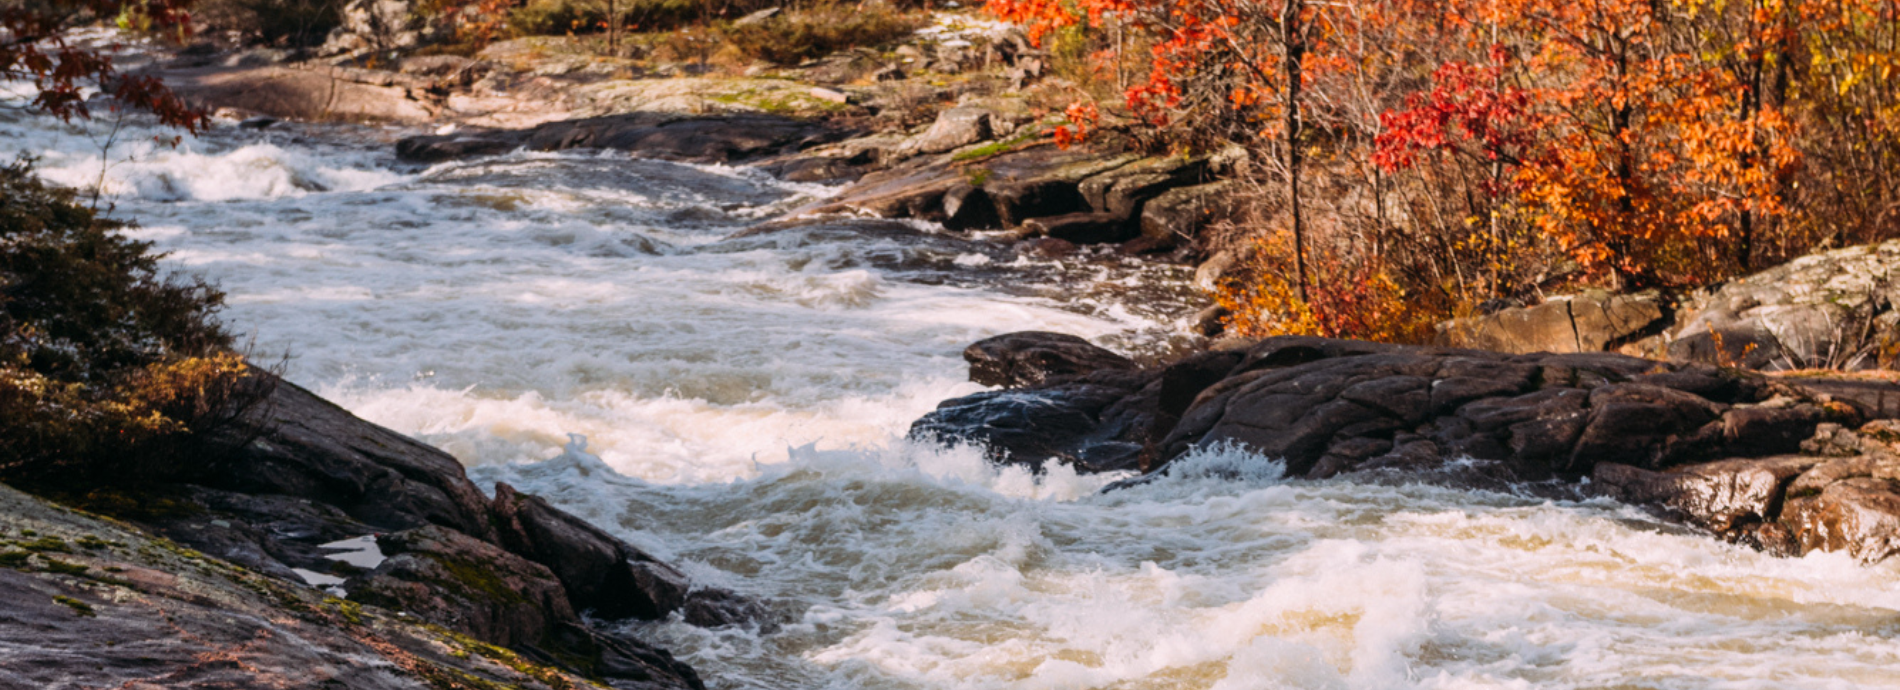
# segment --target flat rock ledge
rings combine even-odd
[[[774,155],[791,153],[846,137],[850,132],[818,122],[766,114],[747,113],[701,116],[659,112],[638,112],[553,122],[518,130],[471,130],[459,133],[408,137],[397,142],[396,157],[406,162],[429,163],[505,153],[518,149],[553,151],[576,149],[609,149],[633,152],[645,157],[705,163],[739,162]]]
[[[1657,361],[1610,353],[1520,354],[1306,337],[1222,340],[1210,350],[1148,367],[1070,336],[1027,331],[990,338],[966,349],[973,381],[1002,388],[946,401],[911,426],[912,438],[982,444],[995,461],[1041,467],[1050,461],[1066,463],[1083,472],[1138,471],[1149,477],[1196,448],[1231,445],[1284,461],[1289,476],[1317,479],[1358,472],[1402,473],[1481,486],[1561,482],[1660,509],[1728,539],[1783,554],[1843,550],[1868,563],[1900,551],[1900,454],[1889,445],[1900,433],[1874,409],[1778,378],[1699,363]]]

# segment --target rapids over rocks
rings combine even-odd
[[[132,127],[107,147],[108,124],[70,125],[0,111],[5,150],[38,156],[43,176],[90,188],[169,255],[169,265],[216,279],[231,296],[226,318],[264,353],[289,353],[287,376],[364,417],[450,451],[485,490],[499,480],[541,496],[710,584],[771,601],[791,615],[777,632],[640,622],[631,631],[693,665],[712,688],[1900,688],[1900,562],[1861,566],[1843,553],[1782,559],[1722,543],[1609,499],[1561,499],[1391,481],[1286,478],[1283,460],[1223,449],[1188,451],[1159,480],[1104,494],[1099,489],[1131,473],[1083,475],[1053,463],[1043,474],[989,464],[982,448],[905,440],[909,424],[945,399],[977,393],[959,355],[970,342],[1016,330],[1069,332],[1137,358],[1169,353],[1196,305],[1183,270],[1094,255],[1036,260],[926,224],[844,219],[728,240],[736,232],[830,195],[832,188],[780,182],[748,168],[637,160],[620,153],[510,154],[420,167],[395,162],[392,142],[412,132],[348,127],[222,128],[173,150],[144,143],[153,132]]]

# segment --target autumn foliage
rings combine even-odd
[[[1423,332],[1417,324],[1473,312],[1486,302],[1534,302],[1547,292],[1594,284],[1618,289],[1691,287],[1718,281],[1820,248],[1900,237],[1900,0],[989,0],[991,13],[1026,25],[1031,35],[1111,26],[1140,35],[1112,57],[1144,66],[1147,76],[1104,107],[1142,122],[1150,139],[1168,147],[1247,146],[1266,211],[1249,217],[1251,269],[1224,294],[1242,330],[1411,338]]]
[[[82,43],[69,31],[88,24],[113,23],[157,34],[182,38],[189,35],[191,0],[31,0],[0,3],[0,80],[30,83],[35,91],[32,107],[66,119],[91,116],[86,90],[93,87],[114,97],[112,108],[125,106],[154,113],[163,124],[194,131],[205,125],[205,114],[189,107],[154,76],[123,74],[114,63],[112,46]]]
[[[223,294],[203,282],[162,275],[149,244],[120,235],[121,225],[76,202],[74,191],[49,186],[33,177],[26,163],[0,167],[0,420],[0,481],[33,483],[80,476],[94,482],[134,482],[155,474],[172,475],[184,464],[204,465],[209,436],[263,400],[274,378],[255,376],[215,317]]]

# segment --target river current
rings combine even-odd
[[[1222,448],[1197,452],[1163,481],[1104,495],[1096,490],[1118,477],[992,468],[976,449],[904,441],[907,424],[943,399],[982,390],[966,380],[960,349],[981,337],[1027,328],[1074,333],[1121,351],[1154,357],[1177,345],[1193,307],[1183,269],[1127,264],[1106,255],[1035,261],[922,224],[851,220],[730,240],[730,235],[836,191],[778,181],[744,168],[638,160],[621,153],[520,154],[425,167],[397,165],[390,151],[398,130],[283,125],[256,132],[226,125],[174,149],[150,144],[153,129],[72,124],[0,110],[0,155],[33,154],[43,177],[100,192],[100,202],[167,253],[168,267],[212,278],[230,295],[225,320],[269,356],[288,354],[286,376],[365,417],[449,450],[484,487],[501,480],[543,496],[714,584],[773,601],[790,619],[777,634],[659,622],[631,628],[693,664],[712,688],[1211,688],[1900,688],[1900,563],[1866,567],[1834,554],[1782,560],[1718,542],[1608,500],[1568,501],[1386,481],[1283,479],[1274,460]]]

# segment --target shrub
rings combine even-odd
[[[742,26],[726,26],[720,33],[735,50],[747,58],[789,65],[828,55],[841,50],[861,46],[875,46],[898,40],[925,26],[925,19],[920,15],[901,12],[887,5],[858,5],[828,4],[805,10],[792,12],[760,22]]]
[[[18,162],[0,169],[0,420],[0,478],[28,483],[81,476],[94,483],[129,481],[178,471],[187,455],[204,450],[194,443],[264,397],[271,377],[254,377],[215,316],[224,295],[205,282],[160,275],[149,243],[132,240],[116,232],[125,226],[74,202],[73,191],[48,186],[31,175],[29,163]]]
[[[341,23],[340,11],[346,0],[199,0],[195,5],[194,17],[215,29],[238,32],[245,40],[288,47],[313,47],[323,43],[332,29]]]

